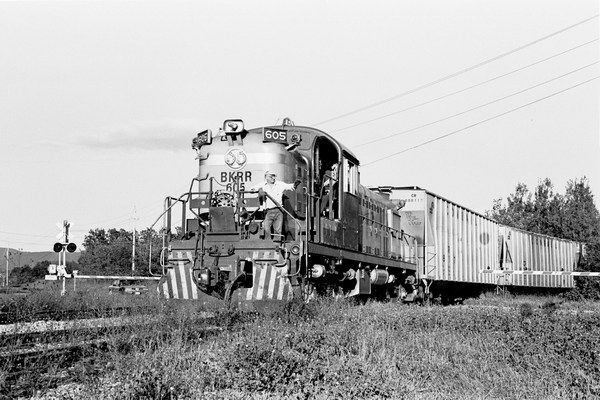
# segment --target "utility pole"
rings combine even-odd
[[[133,213],[133,230],[132,251],[132,257],[131,272],[132,276],[134,275],[135,271],[135,262],[136,250],[135,252],[136,246],[136,227],[138,218],[136,212],[136,208],[134,204]]]
[[[134,275],[135,269],[135,260],[136,236],[136,230],[134,226],[133,233],[132,254],[132,263],[131,268],[132,276]]]
[[[5,257],[6,259],[6,273],[5,282],[5,286],[8,287],[9,283],[9,260],[10,254],[9,249],[9,245],[7,245]]]

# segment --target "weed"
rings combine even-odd
[[[93,365],[83,365],[72,370],[74,374],[95,373],[96,381],[82,388],[87,398],[158,398],[279,398],[302,399],[389,398],[474,399],[479,398],[524,399],[594,398],[600,396],[600,346],[596,340],[600,328],[600,305],[592,303],[577,304],[528,297],[504,302],[494,307],[489,298],[463,306],[438,307],[414,307],[368,302],[360,307],[344,300],[337,301],[318,299],[308,304],[292,302],[260,312],[245,312],[217,307],[209,310],[191,302],[165,302],[156,307],[156,323],[114,332],[109,352],[97,358]],[[221,329],[218,335],[206,334],[206,328],[215,325]],[[205,311],[210,311],[211,319],[205,319]]]
[[[531,304],[529,303],[523,303],[519,306],[520,314],[521,316],[525,318],[531,317],[533,314],[533,308]]]

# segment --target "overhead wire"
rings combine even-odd
[[[46,238],[50,238],[54,236],[52,235],[41,235],[26,233],[28,234],[22,233],[20,233],[5,231],[0,230],[0,233],[5,234],[21,236],[35,237]]]
[[[331,122],[350,115],[378,106],[437,84],[486,65],[531,46],[541,42],[585,23],[598,17],[599,13],[595,15],[542,37],[513,49],[468,67],[412,89],[390,97],[350,111],[328,119],[311,125],[316,126]]]
[[[93,222],[78,222],[79,225],[85,225],[92,226],[102,224],[107,222],[111,222],[114,224],[120,223],[122,222],[133,221],[133,217],[129,214],[123,214],[117,217],[106,219]],[[138,209],[137,220],[141,220],[144,217],[149,215],[164,206],[161,203],[156,205],[149,205]],[[181,191],[189,189],[189,184],[179,190]],[[81,232],[85,230],[81,229],[76,231]],[[138,212],[142,210],[148,210],[145,212]],[[89,231],[85,231],[86,233]]]
[[[467,113],[487,106],[520,94],[572,74],[599,63],[600,61],[596,61],[592,63],[566,73],[529,87],[491,101],[443,118],[399,132],[365,142],[354,146],[355,147],[360,147],[382,141],[390,138],[399,136],[442,122]]]
[[[460,129],[448,133],[426,141],[402,150],[380,158],[374,160],[364,164],[363,167],[368,166],[387,159],[391,158],[409,151],[426,145],[448,137],[454,135],[472,128],[498,118],[545,100],[593,81],[600,78],[600,76],[596,76],[592,78],[577,84],[538,99],[520,106],[469,125]]]
[[[4,239],[0,242],[6,242],[10,244],[8,245],[19,244],[24,244],[41,245],[45,245],[48,243],[44,242],[31,242],[27,241],[11,240],[6,240]]]
[[[80,225],[95,225],[113,221],[120,222],[127,221],[132,219],[131,214],[131,213],[127,214],[122,214],[116,217],[100,220],[91,222],[83,221],[84,222],[79,222]],[[160,206],[154,206],[148,205],[150,206],[142,207],[141,210],[149,210],[149,211],[156,208]],[[146,214],[141,214],[144,215]]]
[[[544,62],[580,48],[600,40],[597,38],[590,41],[586,42],[543,59],[501,75],[492,78],[467,87],[427,101],[396,111],[374,118],[338,129],[332,130],[330,132],[334,133],[360,126],[395,115],[438,101],[469,90],[521,71]]]

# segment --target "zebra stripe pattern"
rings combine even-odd
[[[249,288],[241,288],[235,291],[233,296],[239,301],[258,300],[291,300],[293,296],[293,290],[290,280],[287,276],[289,271],[287,266],[279,267],[275,266],[275,262],[281,262],[282,258],[278,252],[255,252],[252,258],[262,260],[253,262],[253,286]],[[199,291],[192,278],[193,257],[190,251],[184,252],[176,252],[176,265],[169,267],[166,275],[161,278],[158,287],[159,293],[163,298],[184,299],[199,299]]]
[[[192,278],[192,273],[193,259],[190,252],[177,252],[177,264],[171,268],[168,268],[167,274],[159,281],[159,289],[160,295],[166,298],[187,299],[199,299],[199,294],[198,289]]]
[[[271,264],[253,263],[253,284],[252,288],[240,290],[240,297],[245,300],[291,300],[293,296],[292,284],[287,276],[288,271],[288,267],[277,267]]]

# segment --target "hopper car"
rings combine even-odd
[[[187,192],[177,197],[166,197],[163,215],[163,248],[161,254],[162,277],[159,283],[159,293],[166,298],[198,299],[206,294],[231,302],[255,302],[299,298],[308,299],[316,295],[355,296],[417,301],[467,288],[498,284],[498,275],[480,273],[505,269],[531,268],[539,270],[573,271],[580,254],[580,246],[576,243],[520,231],[504,226],[422,189],[390,186],[369,188],[360,183],[359,160],[348,148],[326,132],[312,127],[296,126],[286,117],[281,125],[246,129],[243,120],[227,119],[219,130],[203,130],[193,138],[192,147],[197,153],[198,171]],[[516,285],[561,288],[573,287],[572,277],[536,277],[517,277],[509,283]],[[290,184],[280,197],[263,190],[266,171],[276,175],[277,181]],[[280,233],[265,221],[274,208],[280,214],[283,222]]]
[[[575,271],[585,249],[581,243],[523,230],[501,224],[485,216],[419,187],[397,187],[383,186],[370,189],[382,194],[398,206],[402,221],[401,226],[404,232],[416,238],[418,246],[418,256],[424,278],[430,283],[430,291],[433,297],[451,298],[474,296],[484,287],[509,286],[516,290],[529,288],[552,292],[574,288],[574,276],[587,274]]]

